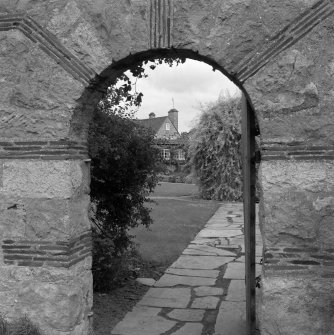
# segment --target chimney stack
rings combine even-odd
[[[168,113],[169,118],[173,124],[177,131],[178,131],[178,112],[175,108],[171,109]]]
[[[156,117],[155,113],[151,112],[149,115],[149,119],[155,118]]]

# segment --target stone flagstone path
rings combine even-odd
[[[243,208],[241,203],[227,203],[222,205],[175,262],[167,269],[163,275],[137,304],[112,331],[111,335],[246,335],[245,322],[245,268],[243,222]],[[257,244],[256,253],[258,274],[261,269],[260,261],[262,257],[262,243],[260,233],[257,226]]]

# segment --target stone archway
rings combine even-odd
[[[238,83],[245,87],[259,122],[262,143],[261,184],[262,191],[261,226],[266,251],[263,277],[262,300],[259,311],[262,334],[330,334],[333,326],[333,218],[334,214],[333,139],[333,77],[334,73],[333,20],[334,5],[331,0],[316,1],[306,0],[257,2],[249,0],[208,1],[198,0],[130,0],[121,2],[114,0],[58,0],[53,2],[37,1],[4,1],[0,8],[1,67],[0,184],[1,209],[0,222],[1,241],[0,262],[0,313],[9,318],[26,313],[51,334],[87,334],[91,316],[92,294],[89,225],[87,210],[89,199],[89,168],[85,139],[85,129],[95,102],[111,79],[112,64],[129,56],[157,48],[190,50],[214,62]]]

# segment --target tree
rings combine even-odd
[[[202,197],[208,199],[235,201],[242,199],[242,165],[240,152],[241,138],[240,98],[229,98],[227,101],[220,97],[217,102],[211,105],[204,107],[203,112],[190,142],[188,153],[189,157],[189,165],[192,166],[198,181]]]

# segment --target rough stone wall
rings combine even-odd
[[[66,70],[36,42],[38,36],[36,31],[31,40],[19,28],[0,32],[1,47],[0,52],[0,101],[1,106],[0,127],[0,309],[1,315],[9,319],[15,319],[20,316],[27,315],[44,330],[46,334],[54,335],[63,334],[88,334],[91,315],[92,297],[91,252],[90,223],[88,219],[89,191],[89,164],[84,161],[87,156],[87,147],[85,142],[71,138],[71,121],[75,108],[84,88],[83,83]],[[13,20],[8,21],[1,20],[0,27],[4,30]]]
[[[246,83],[246,88],[251,97],[260,123],[262,146],[262,160],[260,174],[262,188],[261,219],[265,250],[262,297],[260,312],[262,334],[329,334],[333,332],[334,298],[334,171],[334,115],[333,111],[334,97],[333,85],[334,35],[333,17],[323,21],[306,36],[292,47],[280,54],[276,60],[268,64]]]
[[[262,188],[261,218],[263,238],[266,250],[260,316],[262,334],[331,334],[333,327],[333,188],[333,33],[333,2],[310,0],[164,0],[53,0],[1,0],[0,5],[0,104],[1,108],[0,141],[0,313],[10,318],[26,313],[50,335],[87,334],[91,315],[92,294],[89,222],[87,216],[89,197],[89,166],[87,162],[86,132],[93,108],[108,84],[112,82],[117,74],[138,60],[137,56],[126,58],[131,54],[149,51],[151,56],[158,55],[152,48],[173,48],[174,55],[181,54],[205,60],[214,65],[240,84],[244,84],[255,110],[260,127],[262,142],[262,160],[260,173]]]

